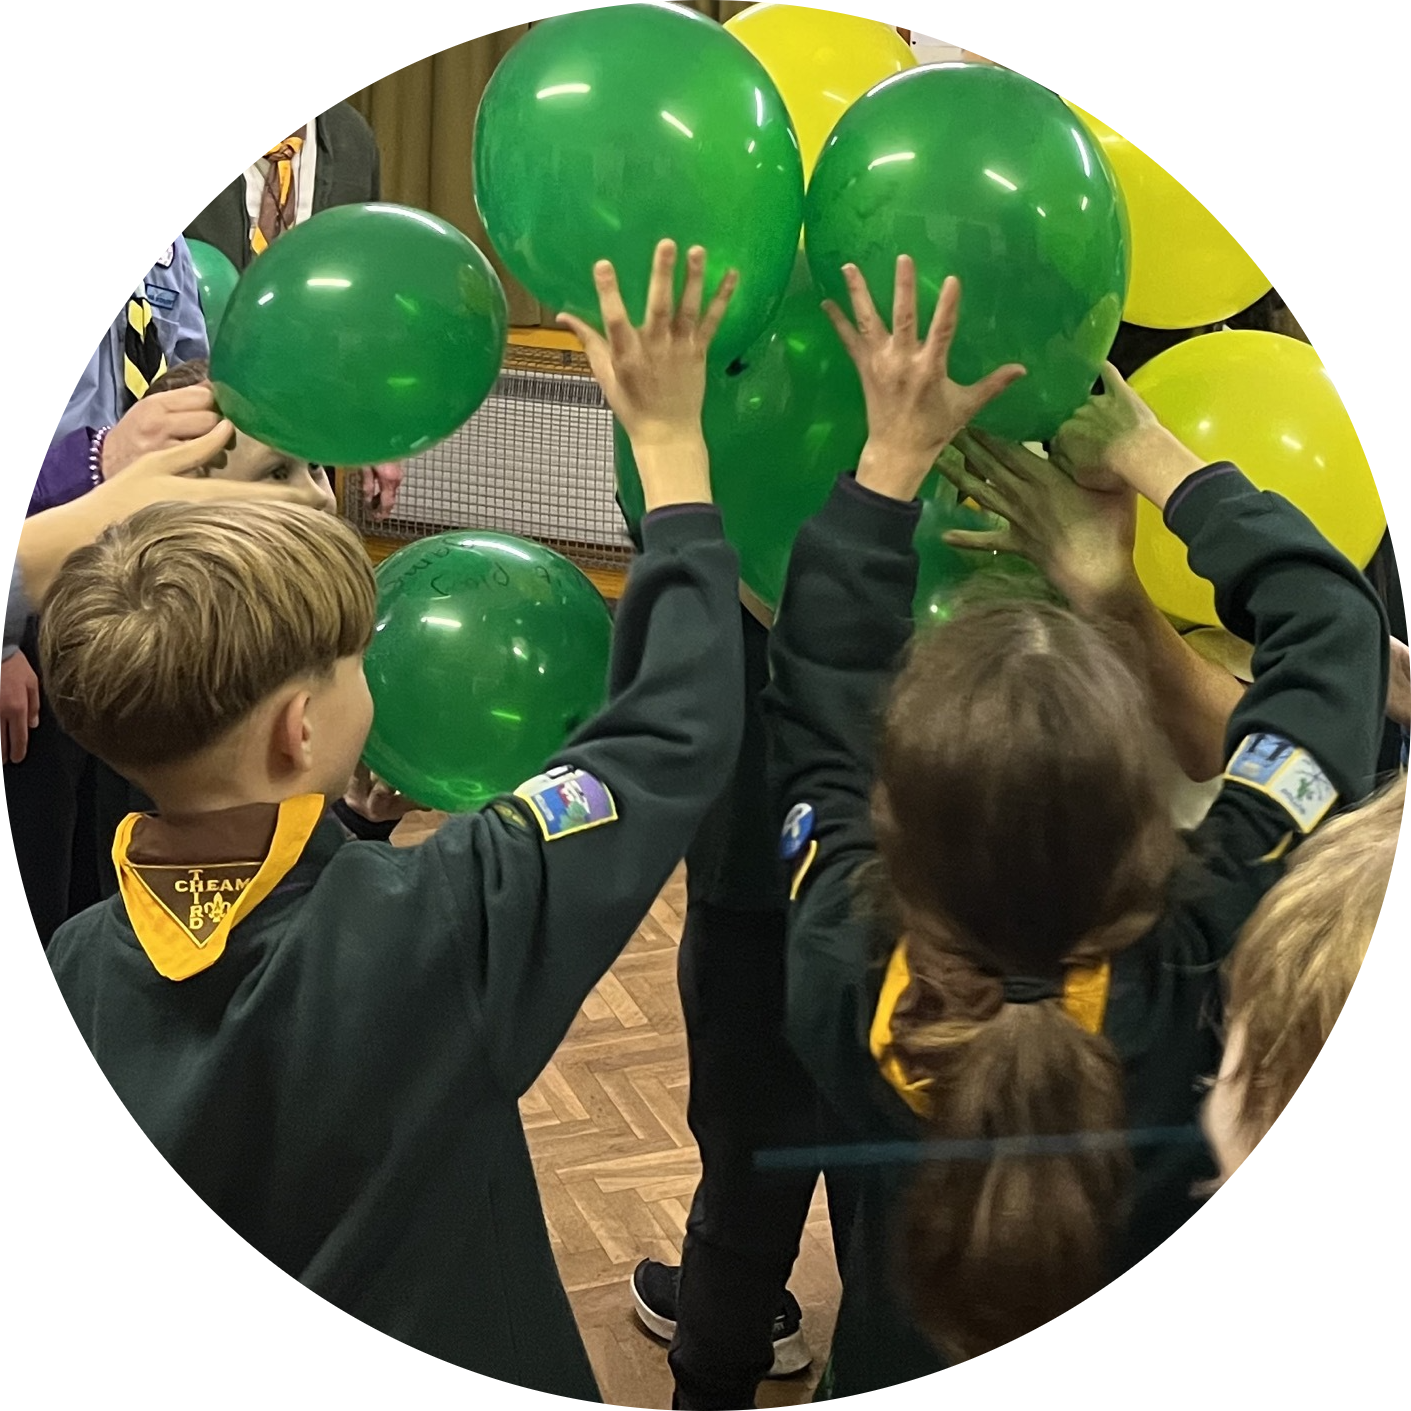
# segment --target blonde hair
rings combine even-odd
[[[1144,691],[1111,644],[1094,628],[1052,603],[1023,600],[974,604],[918,641],[893,690],[880,743],[874,808],[880,865],[906,929],[911,981],[892,1015],[893,1050],[912,1079],[927,1084],[930,1126],[939,1139],[1076,1138],[1058,1151],[926,1164],[915,1179],[904,1207],[904,1275],[917,1324],[952,1360],[980,1355],[1060,1314],[1098,1290],[1110,1275],[1110,1250],[1130,1174],[1122,1066],[1107,1038],[1082,1028],[1062,1007],[1062,977],[1069,968],[1099,965],[1147,931],[1159,917],[1180,847],[1167,810],[1161,750]],[[1041,979],[1055,997],[1024,1003],[1006,1002],[1004,977]]]
[[[315,509],[242,503],[190,505],[166,504],[142,510],[69,558],[44,602],[39,643],[46,689],[60,724],[80,744],[113,767],[131,772],[179,763],[217,742],[273,691],[294,679],[327,675],[339,660],[363,652],[371,638],[377,592],[366,551],[351,527]]]
[[[1267,893],[1247,923],[1228,965],[1227,1029],[1241,1028],[1244,1037],[1238,1064],[1220,1080],[1236,1085],[1236,1120],[1251,1146],[1263,1137],[1306,1077],[1339,1016],[1365,956],[1384,898],[1400,833],[1406,790],[1404,774],[1363,806],[1330,822],[1295,853],[1283,878]]]

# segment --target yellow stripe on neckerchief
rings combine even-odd
[[[128,861],[127,855],[139,814],[128,815],[117,831],[112,854],[121,893],[134,932],[155,969],[168,980],[182,981],[214,965],[223,953],[231,930],[269,895],[297,863],[325,811],[327,801],[319,794],[286,799],[280,806],[274,835],[263,862],[249,864],[253,874],[229,883],[235,899],[228,901],[224,888],[205,892],[201,878],[207,873],[236,870],[240,867],[182,867],[191,876],[176,888],[191,899],[185,917],[177,915],[142,877],[140,868]]]
[[[894,949],[887,968],[870,1032],[871,1052],[884,1078],[916,1115],[925,1118],[930,1116],[929,1079],[912,1080],[895,1050],[892,1022],[896,1007],[912,982],[904,939]],[[1102,1028],[1110,984],[1110,962],[1104,961],[1096,967],[1067,969],[1064,978],[1062,1003],[1065,1014],[1088,1033],[1097,1034]]]
[[[166,372],[166,362],[150,304],[143,290],[133,294],[129,301],[123,343],[124,408],[128,409],[145,395],[150,385]]]
[[[257,221],[250,233],[251,247],[255,255],[261,254],[283,233],[295,225],[296,211],[295,179],[293,163],[301,151],[306,139],[307,126],[265,153],[267,168]]]

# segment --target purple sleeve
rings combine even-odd
[[[38,476],[26,517],[75,500],[92,488],[89,460],[92,438],[89,428],[81,427],[73,432],[51,443]]]

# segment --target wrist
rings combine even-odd
[[[1142,432],[1114,446],[1108,460],[1109,466],[1132,488],[1163,510],[1171,495],[1188,476],[1203,467],[1204,462],[1167,431],[1159,426]]]
[[[903,501],[914,500],[937,457],[928,449],[892,444],[869,437],[860,456],[855,478],[859,485],[885,497]]]
[[[672,440],[640,442],[633,440],[633,452],[642,486],[646,512],[677,504],[712,503],[709,456],[703,436],[698,429],[694,435]]]

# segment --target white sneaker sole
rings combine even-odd
[[[797,1374],[810,1366],[814,1358],[801,1328],[797,1332],[774,1342],[774,1363],[766,1375],[768,1379],[786,1378]],[[668,1343],[674,1338],[676,1322],[657,1313],[646,1304],[639,1294],[634,1281],[630,1283],[633,1304],[636,1314],[646,1329],[656,1337]]]

